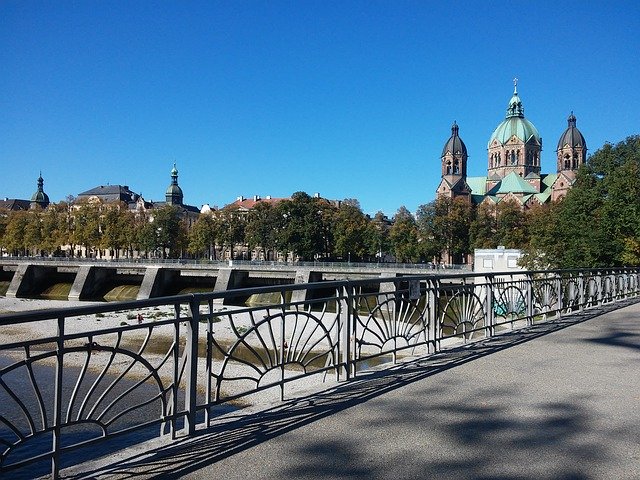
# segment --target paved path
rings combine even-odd
[[[594,317],[603,310],[570,317],[413,362],[362,377],[330,391],[280,405],[260,413],[233,418],[195,438],[138,452],[129,449],[127,459],[112,459],[100,468],[84,466],[84,474],[73,474],[71,478],[121,478],[258,479],[390,479],[640,479],[640,302]]]

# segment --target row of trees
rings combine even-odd
[[[153,211],[153,222],[144,214],[135,214],[129,210],[125,204],[116,203],[105,205],[94,203],[76,204],[72,206],[64,202],[52,204],[45,210],[13,211],[6,215],[0,217],[0,251],[15,255],[80,255],[88,257],[118,256],[123,253],[130,257],[136,252],[142,252],[146,255],[156,254],[163,256],[170,254],[176,256],[187,246],[186,239],[187,229],[176,207],[166,206]]]
[[[61,254],[60,246],[68,246],[72,255],[79,252],[87,256],[102,256],[108,251],[116,257],[123,252],[127,255],[190,256],[198,258],[217,258],[225,250],[233,258],[252,258],[252,252],[260,252],[262,258],[331,259],[361,261],[377,261],[390,255],[400,262],[428,262],[463,263],[474,248],[495,248],[499,246],[524,249],[526,266],[537,268],[601,267],[640,264],[640,137],[634,136],[616,145],[607,144],[593,155],[579,172],[574,186],[562,201],[523,210],[517,201],[504,200],[497,204],[485,202],[476,207],[463,199],[441,198],[419,207],[415,215],[401,206],[390,223],[381,212],[371,218],[363,213],[356,199],[336,203],[297,192],[290,199],[274,204],[268,202],[258,203],[249,213],[227,208],[208,214],[201,214],[189,229],[178,207],[167,206],[147,212],[132,212],[123,205],[84,204],[71,206],[62,202],[43,211],[12,212],[0,217],[0,251],[16,254]]]

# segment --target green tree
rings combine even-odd
[[[530,244],[526,255],[529,262],[563,268],[586,267],[607,267],[639,264],[637,245],[640,235],[640,136],[633,136],[615,145],[607,144],[593,154],[578,172],[575,183],[564,199],[551,209],[551,214],[544,219],[538,218],[539,223],[547,222],[546,232],[539,228],[532,230]]]
[[[103,210],[102,221],[102,229],[101,248],[112,250],[114,256],[118,258],[121,250],[130,247],[134,233],[134,222],[133,213],[131,213],[125,203],[117,203],[106,206]]]
[[[280,202],[276,208],[277,213],[282,220],[282,225],[278,233],[277,240],[280,251],[285,252],[292,252],[294,256],[304,260],[313,260],[315,256],[324,252],[325,246],[324,223],[322,217],[322,204],[324,200],[313,198],[304,192],[295,192],[291,199]]]
[[[220,210],[217,216],[218,234],[217,236],[222,246],[230,251],[230,255],[233,260],[234,257],[234,248],[236,244],[243,244],[245,239],[245,216],[233,210]]]
[[[366,236],[367,247],[370,254],[375,255],[381,262],[385,254],[391,250],[391,245],[389,237],[390,229],[391,228],[388,220],[382,212],[378,211],[374,216],[369,223]]]
[[[215,259],[215,251],[217,228],[216,220],[211,214],[201,214],[193,226],[189,233],[189,240],[188,251],[192,254],[198,257],[205,256],[210,259]]]
[[[182,220],[181,213],[179,207],[172,205],[165,205],[153,211],[153,220],[152,224],[155,231],[155,247],[160,249],[162,258],[176,258],[180,257],[183,249],[186,249],[187,243],[187,231],[186,226]]]
[[[521,205],[516,200],[503,200],[496,206],[496,225],[495,238],[498,244],[510,249],[521,249],[525,248],[528,242],[527,225],[525,214]]]
[[[41,246],[43,242],[42,231],[42,225],[40,211],[30,210],[27,214],[27,221],[24,232],[24,248],[32,255],[39,255]]]
[[[73,243],[84,246],[85,250],[85,257],[92,257],[94,248],[99,248],[101,236],[100,213],[101,205],[97,203],[85,203],[76,206],[72,211],[73,223]]]
[[[367,242],[367,234],[369,227],[369,222],[367,218],[361,210],[358,203],[354,201],[343,201],[335,213],[332,232],[334,240],[334,249],[337,256],[343,259],[347,259],[362,260],[371,253],[370,246]]]
[[[415,220],[413,216],[406,207],[401,206],[394,217],[393,224],[390,229],[389,235],[393,250],[394,255],[399,262],[417,262],[419,258],[419,252],[418,241],[419,235]]]
[[[483,202],[476,208],[476,215],[470,226],[470,243],[472,249],[492,249],[497,247],[499,243],[496,237],[497,225],[497,216],[495,204],[487,202]]]
[[[250,250],[253,250],[258,247],[262,250],[265,259],[268,259],[268,251],[276,249],[276,239],[278,227],[278,217],[276,209],[269,203],[258,203],[248,214],[245,230],[245,238]]]
[[[4,249],[8,251],[12,255],[25,255],[27,251],[25,244],[25,232],[28,222],[28,213],[24,211],[13,211],[9,213],[7,224],[3,238]]]

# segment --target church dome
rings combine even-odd
[[[183,192],[181,188],[178,184],[178,171],[174,162],[173,170],[172,168],[171,172],[171,176],[172,180],[165,193],[166,202],[172,205],[181,205],[183,201]]]
[[[443,148],[441,157],[443,157],[449,152],[454,155],[462,155],[467,156],[467,150],[466,146],[458,134],[459,128],[455,120],[451,128],[452,133],[451,136],[445,144]]]
[[[582,147],[585,151],[587,147],[584,137],[580,131],[576,126],[576,118],[572,111],[568,119],[568,126],[564,133],[561,136],[558,142],[557,150],[561,150],[563,148],[567,145],[572,148]]]
[[[182,190],[180,186],[176,184],[171,184],[167,189],[165,195],[170,196],[182,196],[183,194]]]
[[[48,195],[44,192],[43,187],[44,181],[41,175],[40,175],[37,181],[37,191],[33,194],[31,198],[31,202],[39,205],[45,208],[49,205],[50,201]]]
[[[538,144],[542,143],[538,131],[534,125],[524,117],[524,109],[515,87],[514,92],[507,108],[506,116],[504,121],[500,123],[493,133],[488,143],[488,147],[496,140],[503,145],[515,135],[519,139],[523,142],[527,143],[534,139]]]

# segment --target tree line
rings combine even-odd
[[[179,207],[169,205],[143,212],[130,211],[125,204],[65,203],[52,204],[45,210],[14,211],[0,216],[0,252],[15,255],[62,255],[61,246],[68,246],[71,254],[100,257],[109,255],[215,258],[226,253],[229,258],[252,258],[257,253],[263,258],[313,259],[373,262],[392,257],[397,262],[463,263],[475,248],[516,248],[525,251],[523,263],[532,268],[604,267],[640,264],[640,136],[633,136],[615,145],[608,144],[593,154],[579,171],[574,186],[561,201],[540,205],[524,210],[517,200],[503,200],[496,204],[486,201],[477,206],[462,198],[440,198],[420,206],[414,215],[405,207],[400,207],[390,222],[380,211],[372,217],[363,213],[357,200],[347,199],[341,202],[331,202],[299,191],[279,203],[259,202],[248,212],[227,208],[200,215],[193,225],[188,226]]]

